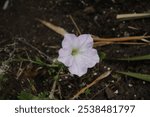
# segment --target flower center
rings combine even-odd
[[[73,48],[71,54],[73,56],[77,55],[79,51],[77,48]]]

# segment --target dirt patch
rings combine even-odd
[[[43,1],[39,0],[29,0],[31,1],[24,0],[11,0],[7,9],[6,10],[2,10],[5,0],[1,0],[0,5],[0,64],[6,72],[5,79],[0,80],[0,99],[19,99],[21,91],[27,92],[33,95],[47,98],[52,87],[54,81],[53,77],[57,74],[58,70],[57,68],[48,69],[39,65],[26,61],[11,61],[17,58],[28,58],[35,60],[37,56],[43,61],[48,64],[50,63],[47,56],[51,59],[58,57],[58,50],[61,46],[62,37],[49,29],[34,19],[39,18],[51,22],[66,29],[69,33],[78,33],[69,16],[70,14],[74,19],[82,33],[87,33],[96,35],[102,37],[120,37],[144,35],[145,34],[150,35],[150,18],[137,20],[121,21],[116,20],[116,15],[122,13],[138,13],[145,12],[150,10],[150,4],[149,0],[142,1],[138,0],[127,1],[123,0],[51,0],[47,0]],[[114,72],[117,70],[130,71],[150,74],[150,61],[131,62],[127,62],[107,60],[103,60],[93,68],[89,70],[87,74],[80,78],[76,76],[71,76],[65,68],[64,73],[61,75],[56,87],[55,95],[56,99],[69,99],[82,88],[91,82],[99,76],[105,71],[112,69],[112,74],[107,78],[101,81],[92,87],[79,97],[78,99],[144,99],[150,99],[150,83],[125,76],[119,76]],[[149,54],[150,52],[150,46],[130,45],[107,45],[109,46],[99,47],[97,49],[99,53],[104,52],[108,58],[126,57]],[[42,55],[33,47],[35,47],[46,55]],[[129,27],[135,27],[136,29],[132,29]],[[51,76],[49,73],[51,70]]]

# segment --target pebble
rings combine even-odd
[[[67,75],[66,77],[65,75],[65,79],[68,79]]]
[[[110,82],[114,83],[116,81],[113,80]]]
[[[121,50],[116,50],[117,53],[121,52],[119,51]]]
[[[104,66],[104,69],[108,68],[106,67],[108,66]]]
[[[117,29],[113,28],[111,29],[114,31]]]
[[[137,96],[135,93],[134,95],[135,99]]]
[[[113,10],[113,7],[110,7],[111,10]]]
[[[103,11],[103,14],[106,14],[106,11]]]
[[[107,68],[108,72],[111,68],[109,67]]]
[[[124,34],[125,37],[129,37],[131,35],[129,33],[125,31]]]
[[[97,21],[98,20],[98,16],[97,15],[94,17],[94,21]]]
[[[72,86],[70,85],[68,85],[68,88],[72,88]]]
[[[129,87],[133,87],[133,85],[132,84],[128,84]]]
[[[120,92],[117,90],[113,93],[118,94]]]
[[[96,72],[92,75],[96,76],[98,74]]]
[[[59,82],[63,81],[61,80],[63,79],[59,79]]]

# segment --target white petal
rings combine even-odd
[[[68,67],[72,66],[73,62],[73,58],[70,54],[70,56],[58,57],[58,61],[61,62]]]
[[[62,49],[59,50],[59,57],[70,56],[72,51],[72,50],[62,48]]]
[[[77,37],[73,34],[65,34],[64,36],[64,40],[62,42],[62,47],[66,49],[71,49],[73,44],[74,44],[74,40],[75,41]]]
[[[82,64],[82,62],[79,57],[75,57],[77,58],[74,58],[72,66],[69,67],[69,71],[73,74],[78,75],[80,77],[86,73],[87,73],[87,67],[84,66],[84,64]]]
[[[59,61],[63,63],[67,66],[71,66],[72,65],[72,61],[73,59],[72,58],[71,51],[67,49],[61,49],[59,50],[59,54],[58,61]]]
[[[97,50],[95,49],[89,49],[81,54],[80,55],[80,59],[81,59],[83,64],[88,68],[90,68],[94,67],[97,62],[98,64],[100,59],[97,53]]]
[[[80,35],[78,38],[80,42],[80,48],[83,52],[85,50],[93,47],[93,40],[90,34],[82,34],[84,35]]]

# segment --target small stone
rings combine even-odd
[[[118,53],[121,51],[117,50],[115,51]]]
[[[133,85],[132,84],[128,84],[129,87],[133,87]]]
[[[97,21],[98,20],[98,16],[97,15],[94,17],[94,21]]]
[[[113,93],[118,94],[120,92],[117,90]]]
[[[106,11],[103,11],[103,14],[106,14]]]
[[[135,99],[137,96],[135,93],[134,95]]]
[[[96,76],[98,74],[96,72],[92,75]]]
[[[107,69],[109,72],[111,68],[109,67]]]
[[[117,29],[113,28],[111,29],[114,31]]]
[[[111,10],[113,10],[113,7],[110,7]]]
[[[104,69],[108,68],[106,67],[108,66],[104,66]]]
[[[61,79],[57,80],[60,82],[63,80]]]
[[[124,34],[125,37],[129,37],[131,35],[129,33],[125,31]]]
[[[68,85],[68,88],[72,88],[72,86],[70,85]]]

